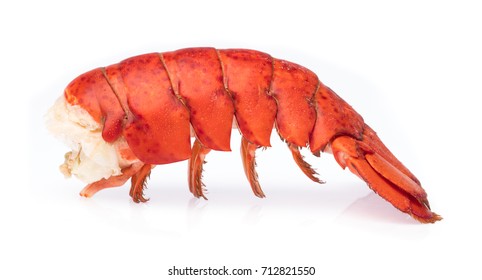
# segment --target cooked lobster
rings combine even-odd
[[[81,192],[82,196],[89,197],[103,189],[122,185],[131,178],[130,195],[135,202],[145,202],[143,191],[152,168],[156,165],[189,160],[189,189],[195,197],[205,197],[201,177],[205,156],[212,150],[229,151],[232,128],[238,128],[242,136],[241,149],[244,170],[255,196],[265,197],[258,181],[255,169],[255,151],[261,147],[270,147],[270,136],[274,128],[288,146],[296,163],[311,180],[321,183],[312,167],[303,158],[299,150],[307,146],[316,157],[322,152],[332,153],[340,166],[348,169],[367,183],[370,188],[397,208],[423,223],[434,222],[442,218],[430,210],[427,195],[419,181],[386,147],[358,113],[332,90],[323,84],[313,72],[299,65],[272,57],[259,51],[239,49],[190,48],[170,52],[145,54],[127,59],[117,64],[92,70],[74,79],[67,87],[64,94],[49,112],[49,129],[63,137],[73,150],[65,155],[65,162],[60,168],[67,176],[74,174],[88,184]]]

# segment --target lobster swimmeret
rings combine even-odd
[[[232,128],[237,126],[242,136],[241,154],[246,175],[256,196],[264,198],[255,169],[255,152],[257,148],[270,146],[270,137],[273,127],[287,144],[296,163],[311,180],[321,183],[315,172],[300,154],[300,148],[307,146],[316,157],[322,152],[331,152],[340,166],[348,169],[367,183],[369,187],[400,210],[425,223],[440,220],[440,216],[430,211],[426,193],[415,176],[395,158],[358,113],[327,86],[321,83],[313,72],[297,64],[273,58],[269,55],[258,51],[237,49],[219,50],[212,48],[191,48],[172,52],[143,54],[104,68],[98,68],[81,75],[71,82],[49,113],[49,129],[60,135],[71,146],[72,152],[67,153],[61,169],[64,174],[77,176],[88,184],[80,194],[89,198],[101,189],[123,185],[131,177],[130,195],[135,202],[146,202],[143,193],[147,178],[155,165],[189,160],[189,188],[195,197],[204,197],[201,174],[205,156],[211,150],[230,151],[230,139]],[[191,136],[196,138],[191,146]]]

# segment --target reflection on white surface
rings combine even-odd
[[[373,221],[377,221],[381,223],[404,224],[411,224],[415,225],[420,224],[408,215],[401,212],[395,208],[389,203],[379,196],[373,192],[370,192],[369,194],[356,200],[346,208],[340,216],[340,218],[347,216],[352,218],[372,220]]]
[[[368,189],[363,189],[365,183],[361,182],[357,185],[335,186],[318,186],[309,188],[294,186],[290,188],[284,187],[271,191],[267,198],[261,199],[253,196],[248,188],[241,188],[237,184],[233,190],[218,190],[210,193],[207,200],[194,198],[187,190],[174,187],[161,189],[153,187],[145,192],[150,199],[147,203],[133,203],[128,195],[128,186],[105,190],[90,198],[77,197],[76,192],[71,188],[58,196],[44,197],[40,200],[52,200],[48,203],[54,205],[56,200],[68,199],[70,206],[78,209],[97,221],[115,228],[123,229],[127,227],[139,232],[173,236],[185,234],[211,226],[215,228],[220,227],[220,220],[223,226],[241,227],[246,226],[270,227],[274,231],[279,225],[289,224],[295,227],[317,227],[322,224],[339,223],[374,224],[405,225],[418,225],[408,215],[401,213],[388,203]]]

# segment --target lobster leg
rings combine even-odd
[[[332,152],[335,158],[342,168],[348,167],[350,171],[358,176],[366,182],[370,188],[381,196],[401,211],[407,213],[417,220],[424,223],[432,223],[441,219],[441,217],[431,211],[427,199],[427,195],[416,178],[402,165],[398,161],[393,159],[391,154],[375,135],[366,135],[365,132],[363,140],[358,140],[348,136],[341,136],[332,141],[331,148]],[[370,128],[366,129],[370,132]]]
[[[265,196],[261,188],[258,180],[258,176],[255,169],[256,164],[255,159],[255,152],[257,148],[257,145],[250,143],[246,138],[242,137],[241,144],[241,155],[243,163],[244,170],[252,188],[252,190],[256,196],[261,198],[265,197]]]
[[[133,201],[137,203],[142,202],[147,202],[149,199],[144,198],[143,191],[146,187],[147,183],[147,179],[150,175],[152,169],[152,165],[148,164],[144,164],[140,169],[140,170],[133,175],[131,181],[131,187],[129,195],[132,197]]]
[[[289,147],[292,154],[293,158],[304,174],[313,181],[321,184],[326,183],[315,176],[319,174],[311,167],[311,165],[310,164],[306,162],[300,152],[300,150],[298,146],[294,144],[288,144],[288,148]]]
[[[194,142],[192,149],[192,154],[189,160],[189,170],[188,174],[189,186],[190,191],[196,198],[202,197],[207,200],[206,196],[203,194],[204,186],[205,186],[202,182],[202,173],[205,156],[212,150],[204,147],[197,138]]]
[[[128,180],[138,172],[143,167],[144,163],[135,163],[121,170],[122,174],[121,175],[109,177],[108,179],[102,179],[93,183],[87,185],[80,193],[81,196],[88,197],[92,197],[96,193],[101,190],[107,188],[122,186]]]

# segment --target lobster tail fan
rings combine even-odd
[[[366,137],[361,141],[348,136],[341,136],[335,139],[331,145],[332,151],[335,158],[342,168],[348,167],[350,171],[364,180],[373,191],[381,196],[399,210],[410,215],[415,219],[423,223],[434,223],[442,218],[438,215],[431,211],[425,190],[421,186],[419,182],[390,152],[383,144],[369,127],[367,127],[371,137]]]

